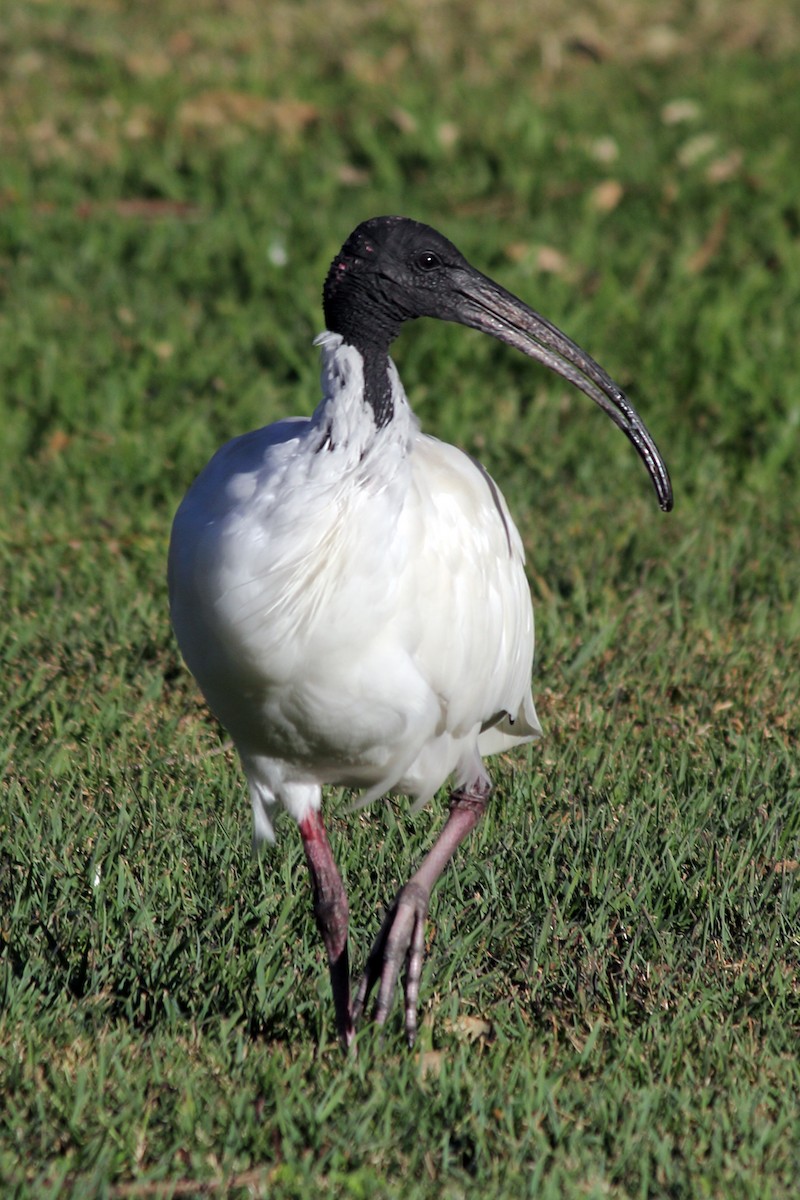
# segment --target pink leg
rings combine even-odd
[[[404,983],[406,1036],[411,1047],[414,1043],[417,1031],[417,1008],[424,950],[424,928],[432,889],[460,844],[476,825],[484,812],[490,789],[489,779],[484,775],[468,787],[452,793],[448,818],[436,842],[416,872],[398,894],[388,912],[370,953],[353,1008],[353,1023],[360,1019],[375,984],[380,981],[373,1019],[380,1027],[386,1022],[401,966],[407,963]]]
[[[348,953],[348,927],[349,911],[346,893],[333,856],[321,815],[318,811],[312,811],[299,825],[311,878],[314,915],[327,952],[338,1034],[343,1044],[347,1048],[352,1040],[354,1031],[350,1008],[349,958]]]

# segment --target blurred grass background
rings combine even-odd
[[[210,3],[41,2],[5,6],[0,34],[0,561],[2,565],[0,807],[0,1178],[5,1196],[282,1196],[791,1197],[800,1176],[798,695],[800,691],[800,155],[800,12],[790,0],[540,2]],[[298,838],[286,823],[277,851],[251,863],[248,807],[238,770],[179,661],[168,626],[163,564],[172,512],[193,476],[224,438],[315,405],[321,282],[331,257],[359,219],[397,211],[435,224],[476,263],[565,329],[627,387],[669,462],[676,510],[664,518],[629,445],[585,398],[507,349],[458,328],[426,322],[404,332],[394,354],[423,427],[479,456],[501,485],[524,538],[537,615],[536,696],[547,739],[529,753],[493,762],[497,791],[489,816],[434,895],[422,996],[423,1044],[409,1056],[396,1020],[383,1049],[366,1043],[357,1063],[341,1058]],[[443,800],[413,820],[402,800],[356,815],[330,796],[331,835],[350,892],[357,968],[387,903],[436,834]]]

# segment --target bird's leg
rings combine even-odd
[[[432,889],[458,847],[479,821],[485,809],[491,787],[487,776],[482,774],[474,783],[451,793],[449,815],[440,835],[418,869],[397,895],[387,914],[368,958],[353,1009],[353,1023],[360,1019],[373,987],[380,981],[374,1012],[375,1023],[382,1027],[388,1015],[395,987],[402,965],[407,963],[404,982],[406,1035],[410,1046],[414,1043],[417,1031],[417,1006],[424,951],[424,928]]]
[[[350,1009],[350,995],[348,937],[349,908],[346,894],[340,874],[335,862],[320,812],[315,810],[298,824],[311,877],[314,915],[327,952],[338,1034],[346,1049],[352,1041],[354,1030]]]

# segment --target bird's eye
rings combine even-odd
[[[438,255],[430,251],[422,251],[415,257],[415,264],[419,270],[430,271],[442,266],[442,262]]]

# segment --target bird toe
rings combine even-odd
[[[366,1009],[370,995],[377,984],[378,990],[372,1016],[374,1023],[380,1027],[384,1025],[391,1009],[398,978],[404,965],[405,1030],[409,1045],[414,1045],[417,1029],[417,1008],[424,953],[424,933],[429,901],[429,892],[415,881],[410,881],[399,893],[389,910],[369,955],[353,1007],[353,1021],[358,1022]]]

